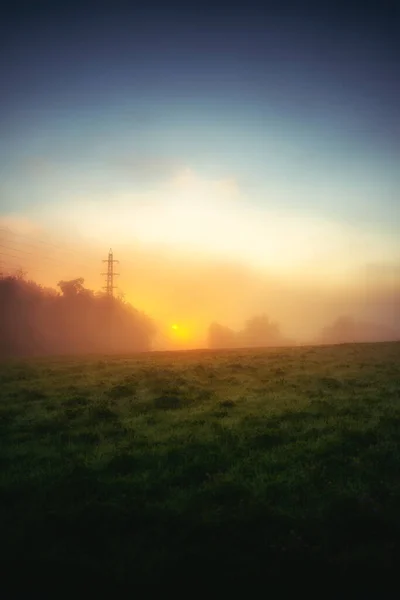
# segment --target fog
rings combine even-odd
[[[120,274],[116,279],[120,324],[114,326],[114,342],[109,344],[110,335],[105,333],[104,325],[108,314],[101,296],[105,266],[101,261],[107,258],[108,244],[78,236],[75,230],[51,230],[30,221],[9,218],[1,223],[0,243],[2,248],[0,271],[4,275],[0,292],[2,305],[2,347],[16,348],[15,353],[55,352],[130,351],[154,349],[179,349],[357,342],[400,340],[400,289],[399,266],[396,261],[364,265],[336,274],[334,278],[299,270],[258,268],[245,262],[191,249],[186,251],[155,243],[118,241],[113,245],[114,257],[120,261],[115,270]],[[75,280],[81,277],[85,280],[75,296],[66,297],[57,282]],[[28,328],[33,333],[25,349],[22,341]],[[19,280],[11,285],[9,276],[13,276],[21,269]],[[33,280],[37,286],[26,287],[27,280]],[[144,322],[146,332],[144,336],[138,333]],[[63,333],[55,340],[55,329]]]

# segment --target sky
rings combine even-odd
[[[0,102],[0,227],[12,229],[0,239],[3,267],[23,263],[37,280],[55,286],[59,270],[82,274],[95,289],[103,285],[98,267],[111,245],[121,261],[119,283],[129,301],[147,311],[167,327],[181,321],[193,345],[199,344],[209,321],[218,320],[236,328],[255,311],[266,311],[284,322],[290,333],[304,339],[337,313],[353,311],[397,327],[400,271],[400,160],[399,9],[394,2],[365,2],[361,5],[351,2],[264,3],[262,10],[248,2],[224,8],[217,3],[180,4],[76,3],[15,2],[3,14],[0,29],[0,67],[2,75]],[[56,244],[63,253],[57,265]]]

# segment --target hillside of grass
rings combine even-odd
[[[226,593],[244,586],[286,584],[292,574],[304,579],[325,574],[333,584],[349,576],[366,582],[375,573],[378,579],[395,573],[400,557],[400,343],[382,343],[325,347],[214,352],[158,353],[130,356],[21,360],[0,363],[0,516],[2,577],[18,586],[30,581],[33,586],[84,586],[122,590],[163,590],[169,585],[214,588],[222,585]]]

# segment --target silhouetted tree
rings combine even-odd
[[[208,335],[208,346],[213,349],[221,348],[231,348],[235,347],[236,343],[236,336],[234,331],[217,323],[213,323],[209,326]]]
[[[285,345],[293,345],[293,342],[283,337],[278,324],[271,321],[267,315],[263,314],[251,318],[245,324],[243,330],[236,332],[217,323],[212,323],[209,328],[208,335],[208,344],[210,348],[254,347],[280,346]]]
[[[63,296],[67,297],[71,297],[83,292],[84,290],[84,278],[78,278],[73,280],[67,281],[59,281],[57,285],[61,289]]]
[[[42,287],[31,281],[27,281],[21,275],[0,278],[0,357],[47,354],[128,352],[149,350],[156,329],[150,318],[119,299],[109,298],[85,288],[83,278],[58,282],[61,293],[51,289]]]
[[[385,326],[380,324],[362,321],[358,321],[354,318],[350,316],[341,316],[334,321],[333,324],[323,329],[317,341],[318,343],[327,344],[352,343],[372,342],[398,340],[400,336]]]
[[[258,316],[253,317],[247,321],[243,330],[239,332],[238,336],[240,344],[245,347],[250,346],[250,347],[278,345],[283,340],[278,325],[270,320],[266,313]]]

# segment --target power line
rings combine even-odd
[[[34,238],[25,234],[16,233],[8,228],[1,228],[0,226],[0,231],[7,232],[5,233],[10,234],[15,237],[24,237],[29,240],[35,239],[34,241],[44,246],[47,246],[51,248],[55,248],[65,252],[69,252],[74,254],[76,256],[81,256],[77,250],[70,248],[64,245],[64,246],[56,244],[46,241]],[[35,244],[27,243],[25,241],[21,242],[16,240],[10,240],[10,242],[40,250],[43,249]]]
[[[32,251],[23,250],[12,246],[7,246],[3,244],[0,244],[1,247],[11,251],[26,254],[34,257],[35,253]],[[69,266],[71,265],[65,261],[61,261],[54,257],[46,256],[41,255],[36,257],[42,260],[47,260],[52,261],[60,265]],[[78,256],[80,256],[77,252],[71,249],[59,246],[38,240],[38,242],[44,245],[48,245],[67,252],[72,252]],[[21,245],[42,251],[44,250],[38,246],[15,240],[10,240],[11,244]],[[75,263],[77,267],[79,267],[90,270],[94,269],[94,263],[91,265],[80,263]],[[0,231],[6,231],[10,234],[10,230],[5,230],[4,228],[0,228]],[[21,237],[23,234],[17,234]]]
[[[2,255],[15,258],[22,260],[24,259],[29,260],[27,256],[32,258],[34,260],[35,258],[41,261],[49,261],[60,266],[71,268],[72,266],[81,268],[85,269],[94,270],[94,264],[90,266],[85,264],[80,263],[76,263],[72,264],[65,261],[61,261],[55,258],[47,256],[38,256],[32,252],[28,252],[24,251],[25,256],[18,256],[9,253],[1,252]],[[4,248],[10,250],[14,252],[24,252],[18,249],[5,246],[1,246]]]
[[[5,249],[22,253],[27,254],[31,254],[33,253],[29,252],[15,248],[3,245],[4,244],[0,244],[0,247]]]
[[[20,256],[16,256],[8,253],[0,252],[0,255],[5,256],[6,256],[18,259],[20,260],[21,258]]]

